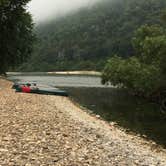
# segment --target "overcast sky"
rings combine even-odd
[[[47,20],[57,16],[62,15],[79,8],[83,6],[88,6],[99,0],[32,0],[28,5],[28,9],[31,13],[32,14],[35,21],[35,22],[39,22]]]

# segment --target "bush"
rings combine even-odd
[[[135,56],[125,59],[115,56],[108,61],[104,69],[102,77],[102,84],[110,83],[117,86],[122,87],[128,88],[134,92],[141,94],[145,96],[149,96],[154,93],[159,92],[166,88],[166,75],[165,77],[166,65],[165,61],[166,53],[166,36],[163,30],[158,26],[145,26],[139,28],[133,40],[133,45],[136,53],[139,53],[139,55]]]

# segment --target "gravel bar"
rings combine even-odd
[[[3,79],[0,79],[0,166],[135,166],[139,165],[144,166],[166,166],[166,150],[161,148],[154,148],[154,142],[150,143],[142,138],[126,133],[120,129],[89,114],[82,110],[74,104],[68,98],[64,97],[43,95],[31,94],[16,93],[11,89],[12,83]]]

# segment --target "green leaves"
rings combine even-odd
[[[166,54],[166,36],[162,35],[164,36],[149,37],[146,37],[146,38],[143,43],[142,49],[142,53],[143,61],[144,63],[149,64],[160,63],[163,55]]]
[[[139,27],[135,33],[134,37],[135,36],[134,38],[133,36],[132,43],[134,48],[137,54],[140,55],[142,54],[143,50],[142,50],[144,46],[142,45],[146,44],[144,42],[150,38],[152,38],[163,35],[164,31],[164,29],[158,25],[154,25],[150,26],[148,25],[144,25],[140,27],[140,29]]]
[[[21,63],[27,59],[29,57],[32,50],[32,46],[34,39],[33,30],[33,26],[31,17],[27,11],[26,10],[26,4],[30,1],[28,0],[0,0],[0,42],[1,40],[0,49],[0,73],[3,73],[8,70],[9,67],[13,67]]]
[[[133,45],[137,55],[127,59],[123,59],[116,56],[108,61],[103,72],[103,83],[107,83],[109,82],[113,84],[113,85],[117,85],[121,87],[125,87],[137,93],[145,96],[149,96],[156,92],[161,91],[166,88],[166,78],[165,74],[166,70],[166,36],[164,31],[161,27],[157,26],[149,26],[145,25],[138,29],[138,31],[134,34],[136,34],[133,40]]]
[[[122,59],[117,58],[119,57],[114,57],[108,62],[103,72],[102,80],[104,84],[109,82],[115,86],[127,88],[133,91],[138,92],[142,94],[147,96],[159,88],[160,78],[160,73],[159,69],[155,66],[153,65],[149,65],[141,64],[139,60],[135,57],[130,58],[126,60]]]

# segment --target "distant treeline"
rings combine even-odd
[[[67,70],[102,70],[104,66],[107,59],[116,54],[116,55],[127,58],[132,55],[134,51],[132,45],[132,38],[135,32],[140,26],[145,24],[150,25],[156,25],[154,24],[162,25],[161,19],[160,19],[162,11],[166,8],[166,0],[104,0],[101,2],[96,4],[95,6],[81,9],[79,12],[68,15],[37,26],[36,31],[38,38],[38,42],[35,47],[33,55],[28,62],[24,64],[18,69],[24,71],[44,71]]]

